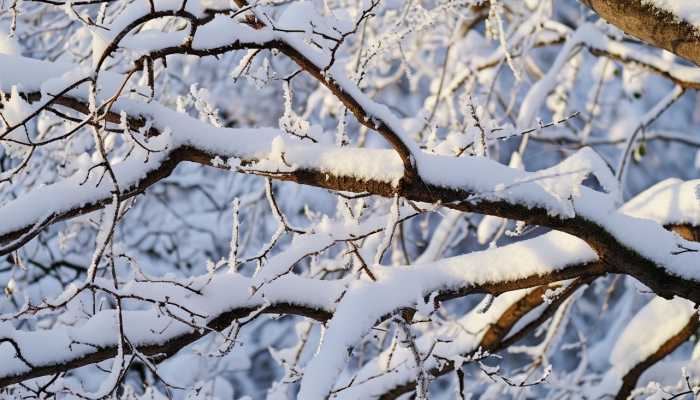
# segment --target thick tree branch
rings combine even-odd
[[[657,350],[650,354],[643,360],[628,370],[622,378],[621,386],[615,396],[615,400],[622,400],[627,399],[636,386],[641,375],[650,368],[670,354],[689,339],[693,335],[697,332],[699,325],[699,319],[697,313],[692,312],[686,324],[682,326],[680,330],[671,333],[665,341]],[[687,225],[675,225],[667,227],[686,239],[696,242],[700,241],[700,231],[698,227]]]
[[[534,331],[543,323],[550,318],[561,304],[579,289],[593,281],[597,276],[591,275],[586,277],[577,279],[570,283],[543,312],[516,332],[511,332],[512,328],[525,316],[543,303],[546,292],[562,286],[560,285],[545,285],[534,289],[525,294],[504,312],[500,316],[494,323],[490,324],[480,341],[478,347],[460,356],[467,357],[474,355],[476,351],[483,350],[493,354],[503,350]],[[414,390],[416,384],[413,379],[387,390],[376,398],[383,400],[393,400]],[[453,372],[456,366],[452,360],[444,360],[440,366],[431,370],[429,375],[436,377]]]
[[[640,39],[656,47],[665,49],[700,66],[700,33],[696,28],[686,21],[682,20],[666,11],[657,9],[652,5],[641,0],[580,0],[604,19],[627,33]]]
[[[671,239],[661,226],[642,222],[615,212],[599,220],[597,209],[578,213],[573,218],[554,214],[546,203],[538,204],[517,201],[496,191],[484,195],[483,190],[471,187],[467,176],[462,187],[451,187],[433,183],[424,178],[398,186],[394,182],[402,176],[400,171],[380,179],[355,174],[362,166],[353,164],[359,159],[365,168],[372,162],[381,164],[372,170],[392,170],[390,159],[381,150],[335,149],[336,158],[345,155],[347,165],[341,170],[329,170],[323,160],[330,158],[326,153],[333,149],[309,143],[301,146],[298,158],[291,147],[285,154],[286,163],[274,162],[275,169],[257,167],[265,156],[270,157],[270,144],[275,132],[267,132],[269,142],[264,142],[264,134],[250,132],[256,140],[237,135],[233,132],[214,129],[205,124],[182,119],[187,117],[154,107],[154,112],[176,118],[191,129],[200,128],[199,136],[207,136],[204,142],[197,142],[195,132],[184,132],[186,137],[173,145],[169,152],[157,153],[161,158],[151,155],[151,160],[139,177],[133,181],[123,181],[123,199],[143,192],[151,185],[168,176],[180,161],[189,161],[210,165],[214,157],[240,159],[240,172],[259,174],[333,190],[361,193],[390,197],[396,193],[410,200],[443,205],[457,210],[475,212],[523,221],[533,225],[541,225],[569,233],[587,242],[612,271],[632,275],[663,297],[680,296],[700,303],[700,281],[683,277],[673,272],[673,268],[640,253],[640,249],[628,244],[626,234],[611,231],[607,224],[618,226],[637,224],[648,233]],[[79,189],[86,194],[76,197],[75,204],[59,205],[47,199],[55,197],[50,186],[37,190],[33,198],[41,202],[33,211],[37,217],[28,219],[25,224],[13,223],[0,228],[0,241],[7,242],[22,237],[40,220],[58,221],[91,212],[111,202],[111,195],[104,185],[101,191],[85,185]],[[489,162],[489,168],[500,170],[502,174],[511,175],[510,169],[497,163],[479,159],[430,156],[424,160],[427,165],[436,164],[452,170],[469,170],[485,168],[481,163]],[[513,185],[543,190],[525,176],[510,183],[493,182],[490,190],[495,190],[498,185]],[[675,264],[683,259],[693,262],[700,260],[692,254],[684,254],[665,259]],[[603,195],[583,187],[582,197],[598,198]],[[229,138],[226,148],[217,148],[208,143],[216,143],[225,136]],[[21,199],[4,206],[7,216],[14,214],[11,206],[21,204]],[[290,162],[297,167],[290,169],[283,164]],[[235,143],[241,143],[241,149],[235,149]],[[258,143],[251,147],[242,143]]]
[[[639,379],[644,372],[671,353],[697,332],[699,326],[697,313],[693,313],[686,324],[677,332],[670,337],[653,353],[626,373],[622,380],[622,384],[615,396],[615,400],[623,400],[627,399],[635,387]]]
[[[461,212],[474,212],[518,221],[516,236],[538,225],[555,231],[503,247],[405,267],[371,266],[370,281],[351,263],[316,280],[297,275],[298,261],[346,240],[361,261],[366,245],[356,246],[356,228],[372,226],[371,232],[387,231],[384,249],[389,248],[397,222],[380,224],[381,216],[356,216],[346,201],[353,228],[330,234],[326,223],[305,231],[290,228],[268,185],[272,211],[284,231],[299,233],[278,263],[259,264],[253,277],[216,272],[217,264],[208,275],[192,278],[207,283],[193,290],[189,281],[139,280],[120,282],[112,253],[112,282],[89,279],[72,295],[68,289],[55,302],[28,303],[14,315],[0,317],[0,322],[40,317],[69,307],[85,289],[114,299],[117,306],[86,314],[84,324],[62,325],[47,330],[5,326],[1,338],[0,387],[51,374],[55,375],[38,394],[66,371],[116,357],[113,372],[125,373],[124,352],[147,363],[170,357],[183,347],[211,333],[234,331],[263,314],[288,314],[323,321],[326,328],[315,357],[306,365],[299,397],[318,400],[330,395],[353,350],[378,324],[400,313],[411,315],[425,302],[438,302],[478,293],[505,294],[483,329],[443,359],[420,360],[421,347],[411,340],[415,366],[439,376],[459,367],[459,354],[471,355],[475,345],[497,352],[542,325],[575,290],[604,274],[629,274],[664,298],[679,296],[700,304],[700,248],[697,244],[700,209],[696,200],[696,183],[657,185],[653,194],[619,207],[619,187],[603,160],[587,147],[547,170],[528,172],[479,157],[448,157],[422,151],[393,111],[364,94],[358,83],[348,78],[335,52],[375,13],[376,0],[362,10],[353,30],[335,22],[316,24],[327,18],[314,12],[308,26],[288,30],[286,18],[304,9],[264,7],[242,0],[233,0],[241,9],[213,9],[188,1],[160,3],[134,2],[105,21],[106,6],[99,11],[108,33],[92,36],[93,65],[85,70],[0,54],[0,94],[12,87],[0,141],[31,151],[17,169],[21,171],[49,142],[62,143],[92,128],[100,161],[69,163],[78,170],[72,177],[47,185],[37,185],[0,207],[0,257],[14,252],[19,265],[23,255],[47,245],[40,237],[36,246],[23,247],[52,224],[108,207],[115,211],[110,235],[120,215],[120,204],[168,177],[182,161],[347,193],[395,198],[396,220],[401,219],[403,199],[419,212],[423,202]],[[168,56],[216,57],[240,49],[271,50],[285,55],[300,68],[284,80],[290,83],[298,73],[307,72],[366,127],[381,134],[391,149],[339,147],[296,140],[278,129],[218,129],[155,103],[156,59],[166,64]],[[541,76],[538,60],[530,60],[528,35],[552,29],[553,35],[543,35],[544,44],[565,41],[564,49],[521,104],[519,126],[531,125],[569,66],[579,68],[572,58],[585,47],[593,54],[641,66],[676,83],[682,90],[700,88],[700,70],[643,52],[608,37],[588,22],[574,31],[564,26],[547,29],[539,19],[517,30],[518,16],[509,22],[523,42],[506,38],[502,17],[512,13],[507,5],[485,2],[478,11],[501,36],[495,65],[508,65],[519,81],[519,70],[511,58],[520,56],[534,76]],[[645,0],[581,0],[615,25],[653,45],[667,49],[699,65],[698,28],[647,5]],[[690,301],[677,298],[693,316],[681,327],[688,315],[668,322],[663,306],[642,315],[674,327],[640,351],[622,352],[614,376],[621,386],[618,399],[629,394],[644,371],[684,342],[699,326]],[[57,124],[32,135],[26,125],[35,119],[45,122],[44,111],[64,120],[66,133],[56,136]],[[139,101],[131,80],[141,69],[151,93],[148,102]],[[386,399],[399,396],[416,386],[409,375],[384,391]],[[184,28],[141,31],[161,17],[185,22]],[[544,290],[560,287],[565,279],[569,285],[548,307],[542,307]],[[101,135],[116,137],[126,135],[118,153],[105,151]],[[510,330],[536,308],[545,311],[517,332]],[[72,11],[90,29],[105,29],[87,15]],[[619,349],[634,348],[635,336],[622,334]],[[431,118],[439,104],[448,63],[445,63]],[[106,71],[126,62],[132,64],[123,76]],[[113,244],[99,234],[97,255]],[[233,247],[238,250],[238,208],[236,204]],[[343,124],[339,124],[338,142],[347,143]],[[501,98],[497,86],[491,86],[509,115],[512,110]],[[49,336],[52,340],[40,349],[31,345]],[[105,335],[112,320],[119,335]],[[298,238],[313,243],[313,250],[299,244]],[[363,31],[357,65],[366,43]],[[16,286],[13,279],[5,290],[11,295]],[[509,54],[524,43],[523,54]],[[473,118],[485,136],[473,106]],[[17,1],[12,10],[14,34]],[[65,4],[99,4],[101,0]],[[233,249],[232,268],[238,263]],[[133,301],[146,307],[130,308]]]
[[[542,275],[537,274],[520,279],[507,281],[495,281],[477,285],[464,281],[462,288],[453,288],[441,291],[436,298],[438,302],[477,293],[487,293],[496,295],[514,290],[539,286],[581,276],[588,277],[597,276],[604,272],[603,267],[599,262],[583,265],[574,265]],[[256,312],[263,314],[280,314],[304,316],[323,321],[330,319],[334,311],[331,304],[326,310],[282,301],[269,303],[261,308],[258,300],[252,299],[250,305],[233,308],[213,317],[207,325],[212,330],[221,331],[236,320],[244,318]],[[94,347],[89,351],[79,357],[58,362],[42,362],[32,361],[32,368],[27,368],[23,373],[0,376],[0,387],[18,383],[28,379],[55,374],[109,359],[115,356],[117,349],[115,345]],[[153,344],[138,346],[138,351],[146,355],[153,355],[160,359],[170,357],[182,348],[209,333],[209,331],[190,329],[186,333],[168,336],[167,332],[162,333],[160,338],[156,337]],[[314,291],[328,291],[341,286],[332,281],[322,281],[306,279],[307,283],[312,282],[316,288]],[[267,290],[267,297],[273,296],[274,287],[267,287],[260,292]],[[285,285],[286,277],[276,281],[276,285]],[[300,277],[293,277],[295,286],[301,285]],[[390,318],[391,314],[386,314],[382,319]],[[382,289],[379,282],[377,289]]]

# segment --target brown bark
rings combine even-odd
[[[478,286],[465,286],[459,290],[442,292],[437,298],[438,302],[476,293],[487,293],[495,295],[518,289],[528,288],[546,285],[550,283],[582,276],[579,280],[589,280],[604,273],[601,263],[594,263],[585,265],[574,265],[547,275],[535,275],[514,281],[491,283]],[[94,351],[78,358],[61,362],[48,362],[40,365],[34,364],[32,369],[24,373],[12,376],[0,376],[0,388],[34,378],[68,371],[73,369],[107,360],[115,356],[117,350],[115,346],[95,347]],[[148,356],[158,355],[161,360],[170,357],[182,348],[206,335],[208,331],[198,331],[193,329],[189,332],[175,337],[170,338],[157,345],[149,345],[138,348],[139,352]],[[265,308],[262,313],[267,314],[279,314],[305,316],[320,321],[326,321],[332,317],[332,313],[326,310],[319,310],[294,304],[280,303]],[[257,309],[245,307],[230,310],[218,315],[208,324],[209,328],[219,331],[227,327],[235,320],[247,317]],[[541,292],[539,297],[533,295],[529,297],[541,299]],[[130,349],[126,349],[126,354],[131,353]],[[391,317],[387,314],[382,320]],[[523,312],[522,307],[519,312]]]
[[[660,10],[648,4],[643,4],[642,0],[580,0],[605,20],[628,34],[656,47],[665,49],[700,66],[700,32],[693,26],[687,22],[679,19],[668,12]]]
[[[538,317],[531,321],[522,328],[508,337],[511,330],[523,317],[543,303],[543,297],[548,289],[556,288],[561,285],[546,285],[538,287],[525,295],[506,310],[488,329],[483,336],[478,348],[493,353],[501,351],[529,334],[551,317],[561,304],[579,289],[592,281],[599,276],[592,275],[577,280],[570,284]],[[414,380],[390,389],[377,398],[381,400],[393,400],[414,390],[416,385]],[[430,371],[431,376],[436,377],[455,371],[455,364],[451,361],[446,361],[440,368],[436,368]],[[476,352],[471,352],[463,356],[472,355]]]
[[[661,345],[654,353],[650,355],[643,361],[626,373],[622,380],[622,384],[615,398],[617,400],[623,400],[627,399],[632,391],[635,387],[639,378],[646,370],[671,353],[682,344],[688,340],[698,329],[698,318],[697,314],[693,314],[685,326],[678,332]],[[653,329],[653,327],[648,328]]]
[[[671,353],[690,338],[698,329],[699,325],[698,315],[693,313],[686,324],[680,330],[670,337],[652,354],[629,370],[622,379],[622,384],[617,393],[615,399],[620,400],[627,399],[636,386],[639,379],[643,373],[659,361]],[[667,228],[677,233],[687,240],[696,241],[700,241],[700,230],[698,227],[683,225],[674,225]]]
[[[633,250],[626,247],[596,223],[578,217],[565,220],[550,216],[545,209],[530,208],[501,201],[484,201],[478,202],[462,201],[470,196],[468,192],[427,185],[415,177],[409,149],[385,122],[373,120],[353,97],[332,81],[325,78],[322,70],[285,43],[273,43],[269,46],[281,50],[301,67],[330,89],[358,118],[360,122],[379,132],[402,157],[407,175],[399,191],[400,195],[412,200],[443,204],[459,210],[477,212],[526,221],[531,224],[544,225],[573,234],[589,243],[596,251],[604,263],[588,269],[570,269],[555,277],[537,277],[520,282],[511,282],[478,289],[487,292],[499,292],[538,285],[585,274],[598,274],[608,271],[625,273],[634,276],[660,295],[666,297],[678,295],[700,303],[700,282],[686,280],[671,274]],[[609,22],[652,45],[663,48],[700,65],[700,39],[697,31],[687,23],[675,20],[672,16],[642,4],[640,0],[581,0]],[[298,170],[284,175],[275,175],[276,178],[337,190],[369,193],[382,196],[393,196],[397,190],[386,182],[358,180],[348,176],[332,176],[321,171]],[[193,161],[208,165],[213,155],[195,149],[183,147],[172,152],[170,157],[163,165],[132,188],[127,188],[122,197],[134,196],[168,175],[180,161]],[[20,377],[0,378],[0,387],[34,377],[60,372],[113,357],[115,348],[98,349],[84,358],[61,365],[44,366]],[[193,333],[152,348],[139,349],[145,354],[172,354],[185,345],[199,338],[201,334]],[[87,213],[107,205],[112,199],[105,198],[90,204],[81,205],[54,216],[51,223]],[[304,315],[326,320],[330,315],[326,312],[282,305],[277,309],[268,311]],[[672,338],[649,359],[650,365],[677,347],[687,337],[685,330]],[[233,320],[249,314],[252,310],[231,311],[212,322],[212,328],[221,329]],[[0,236],[0,242],[16,239],[32,228],[26,228]],[[473,287],[443,294],[444,298],[457,297],[478,291]],[[190,48],[185,54],[197,54]],[[223,47],[220,52],[231,50]],[[688,330],[693,330],[689,323]]]

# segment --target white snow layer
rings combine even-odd
[[[696,0],[642,0],[643,4],[649,5],[672,14],[679,20],[685,21],[692,25],[697,29],[700,30],[700,3]]]
[[[693,303],[687,300],[679,298],[668,300],[656,296],[636,314],[618,339],[610,356],[610,362],[614,370],[622,376],[637,364],[644,360],[656,351],[667,341],[678,332],[687,324],[689,319],[695,312]]]

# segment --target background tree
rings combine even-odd
[[[486,1],[472,0],[370,1],[120,0],[0,0],[0,280],[6,295],[0,302],[0,395],[8,398],[239,399],[547,398],[694,398],[700,391],[700,345],[696,345],[700,296],[700,205],[697,176],[700,69],[700,6],[693,0]]]

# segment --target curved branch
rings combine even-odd
[[[162,332],[146,340],[131,340],[144,355],[163,355],[161,359],[169,357],[188,344],[202,337],[213,330],[219,331],[225,329],[238,319],[259,314],[283,314],[305,316],[321,321],[329,320],[335,312],[334,299],[339,298],[343,288],[342,281],[324,281],[303,278],[293,275],[285,275],[260,289],[251,297],[246,290],[237,290],[251,287],[254,281],[249,278],[225,276],[225,282],[217,284],[215,288],[226,290],[214,290],[211,299],[206,294],[196,301],[205,304],[216,304],[224,301],[235,306],[223,310],[218,314],[209,316],[207,326],[210,330],[174,329],[174,333]],[[504,280],[493,279],[477,284],[465,279],[459,287],[442,288],[437,297],[437,301],[451,299],[475,293],[487,293],[495,295],[519,289],[535,287],[581,276],[596,276],[605,272],[601,263],[591,263],[583,265],[564,266],[547,273],[536,270],[530,275],[512,281],[507,273]],[[117,344],[110,345],[88,346],[55,361],[43,354],[36,361],[25,353],[25,358],[31,362],[32,368],[24,367],[0,375],[0,388],[29,379],[59,373],[112,358],[116,355]],[[432,275],[441,271],[448,276],[453,265],[448,263],[441,266],[427,265],[421,270]],[[163,323],[157,318],[145,319],[158,325],[152,328],[139,323],[139,331],[158,331]],[[478,271],[483,265],[471,265],[468,261],[473,255],[464,261],[460,268]],[[392,274],[414,275],[416,266],[396,271],[392,268]],[[382,282],[367,282],[370,287],[382,291]],[[305,287],[304,291],[290,292],[290,287]],[[66,344],[56,339],[51,343],[60,347]],[[392,314],[386,314],[381,319],[389,318]],[[460,261],[459,257],[450,262]],[[324,299],[319,303],[319,295]]]
[[[193,330],[187,333],[170,338],[162,343],[137,346],[138,353],[148,356],[153,356],[158,360],[163,360],[169,358],[183,348],[204,336],[212,330],[220,331],[228,327],[236,320],[247,317],[254,313],[259,311],[259,307],[243,307],[230,310],[217,316],[207,326],[210,331],[202,331]],[[117,353],[117,345],[101,347],[94,346],[94,350],[79,357],[57,362],[33,363],[31,368],[19,374],[7,374],[0,377],[0,388],[19,383],[29,379],[65,372],[88,365],[98,363],[115,357]],[[303,316],[322,321],[329,319],[331,315],[326,311],[304,306],[284,303],[279,303],[265,308],[259,313],[264,314],[279,314]],[[126,354],[131,354],[132,349],[125,349]]]
[[[114,105],[134,116],[153,119],[155,129],[173,129],[169,150],[150,155],[146,165],[135,156],[113,168],[121,175],[122,199],[136,195],[170,174],[179,162],[189,161],[210,165],[215,156],[240,160],[239,172],[258,174],[328,189],[391,197],[396,193],[410,200],[443,205],[458,210],[493,215],[548,227],[571,234],[587,242],[613,271],[632,275],[661,296],[669,298],[675,295],[700,303],[700,282],[688,264],[700,263],[700,253],[690,252],[675,255],[678,246],[694,246],[665,230],[661,225],[629,216],[614,210],[611,199],[584,186],[579,197],[573,199],[574,216],[563,215],[561,201],[547,192],[537,181],[540,175],[517,171],[487,159],[421,155],[421,178],[396,187],[403,174],[400,161],[391,150],[349,149],[310,144],[284,143],[282,153],[272,151],[272,143],[279,131],[270,129],[248,130],[218,129],[157,105],[123,100]],[[49,217],[57,221],[88,213],[103,207],[111,202],[110,188],[105,184],[93,188],[94,180],[80,187],[74,179],[37,189],[0,208],[0,242],[16,239],[29,231],[38,221]],[[489,176],[469,175],[445,175],[443,171],[487,171],[491,172]],[[646,246],[650,237],[654,237],[656,248]],[[71,196],[57,196],[64,191],[71,191]]]
[[[575,292],[595,279],[595,274],[587,277],[577,279],[567,286],[561,294],[539,315],[516,332],[511,332],[514,326],[526,315],[544,303],[545,292],[561,286],[559,285],[548,285],[538,287],[526,293],[509,307],[492,323],[487,328],[477,346],[461,356],[467,358],[473,355],[479,350],[484,350],[490,353],[499,352],[521,339],[538,328],[543,323],[552,316],[559,306]],[[395,385],[381,394],[377,398],[381,400],[393,400],[415,389],[415,379],[400,383],[391,382]],[[442,376],[454,371],[457,367],[454,361],[445,358],[438,367],[431,369],[430,375],[434,377]],[[391,381],[395,381],[395,377],[392,377]]]
[[[663,343],[657,350],[627,372],[622,379],[622,383],[615,397],[616,400],[623,400],[628,399],[638,380],[645,371],[670,354],[697,332],[699,325],[697,313],[692,313],[688,321],[680,330],[676,332]]]
[[[678,330],[667,333],[668,337],[657,349],[627,371],[625,373],[621,380],[621,384],[615,396],[615,400],[623,400],[628,398],[637,384],[639,379],[644,372],[663,359],[688,340],[691,336],[697,332],[700,322],[696,312],[691,312],[686,324],[680,326]],[[700,238],[700,228],[686,225],[674,225],[667,227],[677,233],[686,239],[697,242]],[[676,312],[682,312],[686,310],[680,309],[675,309]]]
[[[631,35],[636,37],[649,44],[667,50],[700,66],[700,33],[696,27],[665,10],[658,9],[649,3],[641,0],[580,0],[605,20]]]

